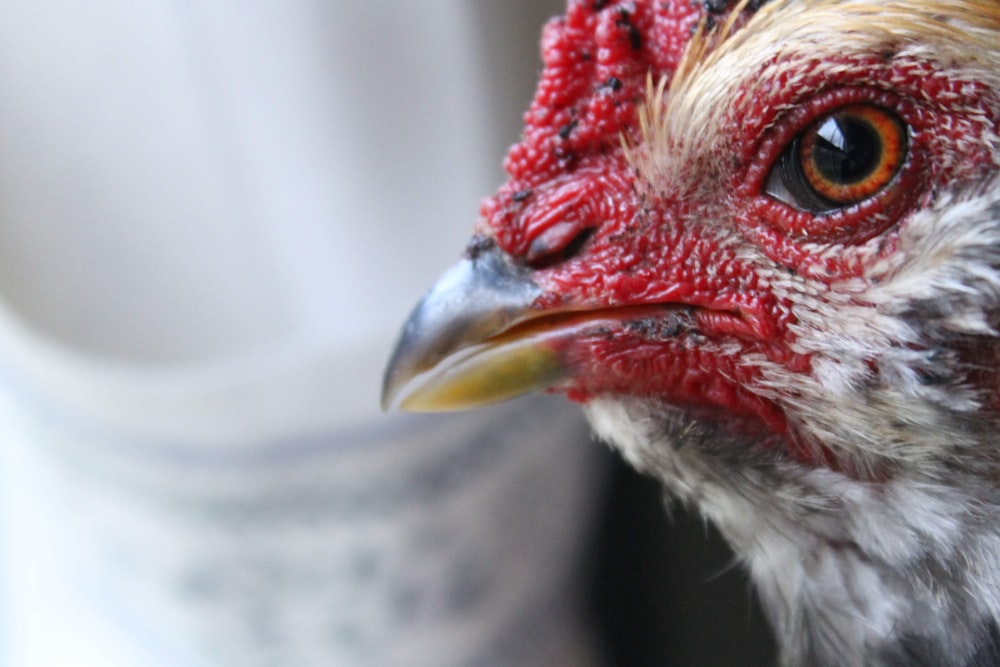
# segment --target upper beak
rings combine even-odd
[[[568,370],[553,346],[547,345],[544,327],[522,327],[524,323],[538,319],[543,313],[532,306],[544,292],[531,278],[527,269],[513,265],[495,246],[473,253],[446,272],[413,311],[404,326],[384,374],[382,397],[382,408],[398,407],[412,411],[436,411],[468,408],[508,399],[529,391],[552,386],[566,377]]]

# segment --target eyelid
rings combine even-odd
[[[897,114],[907,125],[909,114],[906,105],[897,94],[878,88],[858,86],[826,89],[807,98],[793,101],[781,107],[780,113],[770,118],[760,119],[753,124],[758,127],[757,140],[749,143],[740,150],[746,168],[739,180],[739,186],[749,197],[760,194],[775,162],[789,143],[819,119],[841,108],[855,104],[869,104],[878,106]]]
[[[742,216],[742,224],[751,229],[756,227],[769,228],[791,241],[815,243],[862,243],[890,227],[914,204],[920,193],[925,192],[925,182],[930,166],[924,140],[917,141],[927,123],[919,104],[887,90],[858,86],[823,91],[810,98],[796,101],[794,106],[783,110],[775,117],[767,118],[757,141],[750,143],[745,150],[745,170],[735,186],[736,192],[748,205]],[[878,106],[896,115],[907,130],[908,150],[892,186],[855,205],[833,209],[821,214],[796,208],[767,193],[765,187],[778,159],[791,141],[822,117],[851,104],[866,104]]]

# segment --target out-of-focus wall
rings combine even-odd
[[[503,148],[514,139],[538,71],[537,40],[541,20],[561,3],[522,0],[504,3],[351,1],[223,2],[13,0],[0,7],[0,541],[4,618],[0,662],[11,667],[170,665],[586,664],[595,658],[581,612],[578,562],[600,483],[596,452],[575,409],[560,402],[520,403],[453,417],[382,416],[377,405],[381,369],[396,330],[422,291],[461,253],[482,197],[498,185]]]
[[[72,345],[119,359],[185,361],[259,344],[296,330],[322,331],[351,342],[385,338],[435,275],[457,256],[475,217],[478,200],[497,186],[503,148],[514,139],[537,72],[538,23],[557,3],[363,2],[221,3],[153,2],[140,5],[109,0],[87,7],[55,0],[6,3],[0,10],[0,117],[3,262],[0,267],[7,302],[33,324]]]

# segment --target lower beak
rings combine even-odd
[[[475,407],[508,399],[524,393],[553,386],[568,376],[568,369],[549,340],[545,328],[526,324],[542,317],[543,312],[532,307],[545,292],[531,279],[528,270],[511,264],[496,247],[476,252],[447,271],[414,310],[404,326],[386,369],[383,381],[382,403],[383,409],[398,408],[410,411],[443,411]],[[551,309],[543,315],[552,316]]]

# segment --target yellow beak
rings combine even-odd
[[[544,292],[531,278],[527,269],[513,265],[494,247],[466,258],[446,272],[413,311],[404,326],[383,378],[382,407],[422,412],[465,409],[509,399],[524,393],[553,386],[568,376],[568,369],[553,346],[547,344],[549,330],[543,326],[526,326],[553,312],[533,309],[533,304]]]

